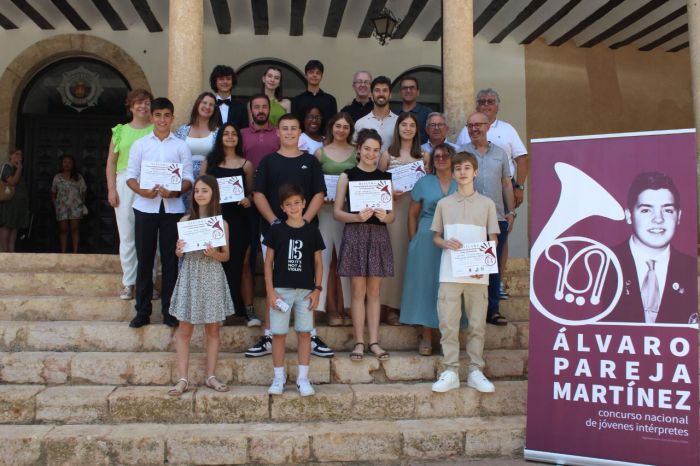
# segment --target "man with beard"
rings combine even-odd
[[[398,115],[404,112],[411,112],[417,120],[421,143],[428,142],[428,135],[426,129],[427,119],[432,110],[428,107],[417,102],[420,92],[418,80],[413,76],[405,76],[400,80],[399,87],[399,93],[402,100],[402,104],[396,106],[391,110]]]
[[[253,120],[251,126],[241,129],[240,131],[243,142],[243,149],[246,159],[250,161],[253,165],[255,169],[264,156],[277,151],[280,147],[280,143],[276,128],[269,122],[270,106],[270,101],[268,96],[264,94],[256,94],[251,97],[249,101],[250,110]]]
[[[363,129],[373,129],[377,131],[382,139],[381,152],[386,151],[393,141],[394,129],[399,117],[391,111],[389,107],[389,100],[391,93],[391,82],[389,78],[385,76],[379,76],[372,81],[371,90],[372,97],[374,104],[372,111],[355,123],[355,136]]]

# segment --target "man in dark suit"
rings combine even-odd
[[[248,127],[248,115],[247,110],[244,104],[232,96],[232,90],[236,86],[237,80],[235,72],[230,66],[224,65],[216,65],[213,69],[210,75],[210,84],[211,88],[216,94],[216,100],[219,116],[219,121],[222,123],[232,122],[238,127],[239,131],[244,128]]]
[[[697,276],[696,259],[681,253],[672,247],[671,242],[682,217],[679,193],[672,179],[666,175],[656,172],[647,172],[637,176],[630,187],[625,214],[627,223],[632,225],[633,233],[629,239],[612,249],[620,262],[622,273],[622,294],[615,308],[604,320],[613,322],[660,323],[676,323],[680,324],[697,323],[697,310],[695,305],[697,294]]]

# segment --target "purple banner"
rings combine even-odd
[[[698,311],[696,166],[694,130],[534,140],[531,146],[531,258],[529,372],[526,458],[563,464],[618,464],[698,465]]]

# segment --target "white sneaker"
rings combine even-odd
[[[455,389],[459,388],[460,384],[458,374],[450,370],[446,370],[441,373],[439,378],[432,386],[432,391],[442,393]]]
[[[299,392],[302,397],[311,396],[315,394],[315,391],[313,387],[310,383],[308,379],[301,379],[297,381],[297,388]]]
[[[491,393],[495,391],[495,387],[484,375],[480,370],[476,369],[471,371],[468,376],[467,385],[472,388],[473,388],[480,392],[485,393]]]
[[[130,300],[134,298],[134,292],[133,294],[134,287],[132,286],[124,286],[121,290],[119,294],[119,298],[122,300]]]
[[[273,395],[282,395],[285,387],[284,380],[275,378],[270,386],[268,390],[268,394]]]

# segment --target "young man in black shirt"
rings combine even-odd
[[[284,184],[293,184],[301,187],[304,193],[305,204],[302,217],[306,223],[317,223],[316,216],[322,205],[325,197],[325,182],[320,163],[314,156],[298,149],[298,142],[301,132],[299,119],[290,113],[282,116],[278,122],[278,133],[280,140],[280,148],[277,152],[269,154],[262,159],[256,170],[254,192],[254,202],[262,218],[260,229],[262,236],[266,237],[271,225],[275,225],[287,219],[287,215],[282,209],[279,194],[279,187]],[[246,357],[259,357],[272,353],[272,335],[267,316],[265,328],[265,332],[261,339],[245,353]],[[311,329],[311,352],[316,356],[329,358],[335,355],[316,334],[316,330]],[[267,251],[263,248],[263,255]]]
[[[237,82],[236,74],[230,66],[222,65],[216,65],[210,75],[210,84],[211,88],[216,94],[216,101],[219,112],[221,123],[233,122],[239,130],[248,127],[248,114],[245,105],[241,102],[233,98],[232,91]]]
[[[317,107],[321,110],[322,116],[322,125],[319,131],[321,134],[325,134],[326,128],[326,122],[337,113],[337,103],[334,96],[323,91],[320,87],[320,83],[323,77],[324,69],[324,65],[318,60],[309,60],[305,67],[305,76],[307,83],[307,90],[291,99],[291,112],[295,114],[299,119],[302,119],[307,109],[313,106]]]
[[[302,396],[311,396],[315,392],[308,378],[311,343],[310,333],[313,328],[313,311],[317,307],[321,291],[322,265],[321,251],[325,246],[317,225],[306,221],[302,215],[306,202],[303,191],[298,185],[284,184],[277,191],[282,210],[287,217],[285,221],[271,225],[263,243],[267,246],[265,261],[265,281],[270,310],[268,320],[273,337],[272,349],[273,357],[274,378],[268,394],[279,395],[283,393],[286,380],[284,362],[286,336],[289,330],[290,314],[294,312],[294,324],[298,342],[298,366],[297,389]]]

